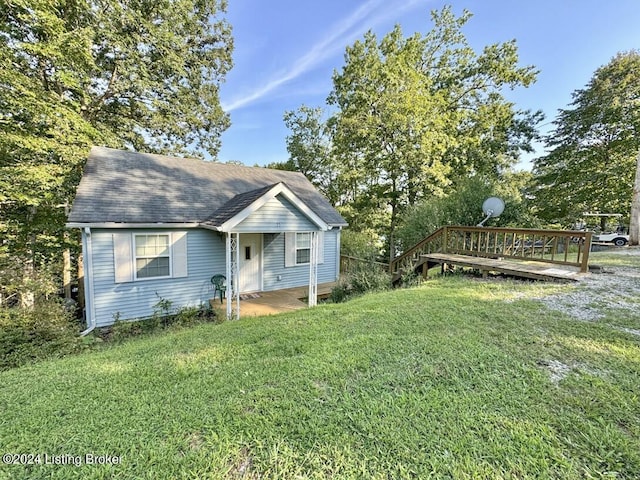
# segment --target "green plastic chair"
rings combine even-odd
[[[223,274],[218,274],[211,277],[211,282],[214,287],[214,297],[216,296],[216,292],[219,292],[220,298],[220,302],[223,303],[223,299],[226,293],[226,278]]]

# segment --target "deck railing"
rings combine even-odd
[[[340,255],[340,273],[348,273],[356,271],[360,269],[365,269],[369,270],[373,269],[377,269],[384,272],[388,271],[388,264],[380,262],[364,259],[357,257],[344,255]]]
[[[447,226],[439,229],[392,261],[389,266],[390,273],[398,274],[417,265],[421,255],[432,253],[446,253],[493,258],[508,258],[579,267],[581,272],[587,272],[592,232],[579,231],[530,229],[455,226]]]
[[[431,253],[442,252],[446,241],[444,226],[429,235],[402,254],[394,259],[389,265],[389,272],[395,275],[405,271],[413,271],[414,267],[420,260],[420,255]]]

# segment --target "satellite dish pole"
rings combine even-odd
[[[505,206],[505,204],[503,200],[497,197],[488,197],[483,203],[482,207],[483,213],[487,216],[476,226],[480,227],[484,226],[484,224],[488,219],[493,217],[497,217],[503,213]]]

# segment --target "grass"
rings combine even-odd
[[[0,373],[0,453],[92,454],[121,456],[121,465],[0,465],[0,478],[108,478],[131,479],[180,478],[461,478],[637,478],[640,472],[640,338],[597,322],[585,322],[546,308],[537,298],[564,292],[568,287],[552,284],[480,281],[456,276],[428,282],[417,288],[367,295],[349,302],[276,316],[169,330],[82,355],[42,363]]]

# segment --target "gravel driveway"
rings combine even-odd
[[[549,295],[536,298],[552,310],[560,311],[582,321],[601,322],[622,331],[640,336],[640,247],[625,247],[601,253],[593,253],[590,259],[590,264],[601,266],[601,271],[593,273],[585,277],[568,289]]]

